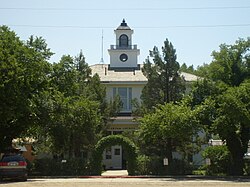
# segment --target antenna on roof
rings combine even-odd
[[[103,64],[104,64],[103,53],[103,28],[102,31],[102,37],[101,50],[101,58],[100,63]]]

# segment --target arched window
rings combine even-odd
[[[128,47],[128,36],[124,34],[120,36],[119,41],[119,47]]]

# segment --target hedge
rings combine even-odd
[[[94,152],[93,152],[91,165],[92,169],[92,174],[95,175],[101,175],[102,169],[102,162],[103,156],[102,158],[103,152],[107,147],[109,147],[117,145],[121,145],[123,149],[125,149],[127,153],[128,156],[127,161],[128,161],[127,166],[128,174],[130,175],[134,175],[135,173],[136,167],[137,153],[137,149],[134,143],[126,137],[125,137],[121,135],[112,135],[105,137],[98,141],[98,143],[96,144]]]

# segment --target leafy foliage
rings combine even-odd
[[[49,58],[55,53],[51,52],[50,48],[48,48],[46,41],[41,37],[36,37],[34,38],[33,34],[29,39],[26,44],[29,48],[33,48],[37,53],[38,55],[39,53],[40,58],[42,58],[46,60],[47,60],[51,59]]]
[[[233,161],[232,166],[232,174],[241,175],[243,172],[243,157],[246,152],[248,147],[248,143],[250,139],[249,131],[250,127],[250,95],[249,97],[250,89],[250,82],[245,82],[247,83],[243,83],[238,87],[234,87],[230,88],[223,94],[218,97],[217,102],[218,102],[217,115],[216,119],[214,121],[213,126],[214,132],[219,134],[219,135],[222,140],[226,140],[226,144],[232,156]]]
[[[194,73],[196,75],[200,77],[209,78],[209,64],[203,63],[203,65],[197,66],[197,68]]]
[[[45,40],[41,37],[37,37],[31,36],[27,42],[23,42],[18,38],[14,32],[4,26],[0,28],[0,69],[1,73],[0,82],[0,99],[1,103],[0,110],[0,124],[1,128],[0,135],[0,139],[1,149],[11,145],[12,138],[29,136],[37,140],[36,146],[41,150],[62,156],[69,157],[80,157],[84,153],[92,150],[96,142],[102,135],[106,128],[108,118],[116,112],[118,107],[117,100],[113,103],[107,103],[105,99],[106,93],[105,86],[100,83],[100,79],[98,75],[91,75],[91,70],[85,60],[82,50],[78,56],[74,58],[68,55],[64,55],[61,59],[59,63],[49,64],[47,61],[53,54],[48,47]]]
[[[181,150],[185,153],[189,149],[185,146],[192,145],[194,140],[193,138],[199,130],[199,121],[196,120],[196,111],[192,110],[190,106],[185,105],[185,103],[180,103],[179,105],[171,103],[167,103],[164,105],[158,105],[154,112],[147,114],[142,118],[140,120],[139,136],[141,145],[143,149],[144,154],[150,155],[152,156],[157,155],[163,158],[167,156],[171,165],[172,159],[172,152],[176,150]]]
[[[67,158],[66,163],[63,163],[61,159],[57,159],[43,158],[44,159],[39,159],[35,160],[31,167],[31,171],[30,175],[41,176],[71,176],[88,175],[90,174],[89,165],[89,163],[84,159],[76,158],[72,159],[68,159]]]
[[[48,137],[47,140],[52,142],[50,146],[52,153],[68,158],[80,158],[82,154],[92,151],[97,140],[101,135],[102,131],[105,129],[108,116],[106,115],[108,106],[105,99],[106,91],[104,86],[100,84],[100,79],[98,75],[90,76],[91,71],[85,60],[85,59],[81,51],[80,54],[75,59],[70,56],[63,56],[60,62],[53,64],[53,71],[50,77],[50,83],[51,89],[38,100],[37,104],[41,110],[39,110],[40,123],[44,118],[43,124],[43,128],[39,128],[40,132]],[[37,135],[37,139],[43,140],[45,138]]]
[[[250,91],[250,85],[248,80],[237,87],[224,87],[217,89],[220,90],[217,94],[212,94],[205,99],[201,104],[196,106],[197,110],[199,110],[199,119],[203,125],[203,128],[210,134],[219,135],[220,139],[225,141],[232,158],[231,171],[230,169],[232,175],[243,175],[243,165],[244,167],[243,159],[244,153],[248,152],[247,151],[248,143],[250,139],[249,133],[250,125],[250,118],[249,107],[250,99],[249,95]],[[222,93],[221,90],[225,90]]]
[[[191,174],[192,170],[192,166],[188,164],[185,160],[174,159],[172,160],[172,164],[169,166],[164,166],[162,157],[158,156],[153,156],[139,155],[137,161],[137,174],[142,175],[164,175],[168,174],[175,175],[182,175]]]
[[[11,146],[11,142],[13,138],[20,137],[22,133],[26,132],[29,127],[34,123],[36,116],[33,111],[34,107],[34,98],[38,96],[40,92],[46,89],[48,82],[48,74],[50,71],[50,66],[46,60],[50,57],[50,55],[42,54],[37,48],[37,46],[27,45],[18,38],[14,32],[9,30],[9,28],[2,26],[0,29],[0,100],[1,103],[0,108],[0,125],[1,129],[0,136],[1,147]],[[50,50],[44,46],[44,50],[51,54]],[[38,38],[38,42],[43,40],[42,38]]]
[[[249,52],[250,48],[250,38],[247,38],[247,40],[241,39],[237,40],[235,44],[234,45],[230,45],[222,44],[220,47],[220,51],[218,52],[215,51],[211,54],[214,58],[213,62],[210,64],[209,71],[209,75],[212,79],[217,81],[219,80],[231,86],[238,86],[246,79],[250,78],[250,56]]]
[[[191,74],[195,74],[195,70],[193,65],[192,65],[188,67],[187,66],[185,63],[183,63],[180,68],[180,71],[183,72],[190,73]]]
[[[191,103],[192,106],[200,105],[202,103],[207,99],[213,98],[222,93],[227,89],[227,86],[225,85],[216,83],[208,79],[204,78],[204,79],[199,80],[193,84],[193,87],[189,95],[191,95],[192,100]]]
[[[224,44],[220,46],[220,51],[216,52],[214,50],[213,55],[214,59],[212,63],[204,68],[208,76],[212,81],[205,80],[195,85],[195,87],[192,92],[193,100],[193,104],[197,105],[201,104],[203,109],[200,114],[200,119],[203,123],[205,129],[207,129],[209,133],[218,134],[221,139],[226,141],[226,145],[232,157],[231,172],[232,175],[243,175],[243,155],[247,152],[247,148],[250,138],[249,134],[250,124],[249,104],[250,102],[249,98],[250,88],[249,82],[250,60],[249,56],[250,42],[249,37],[247,40],[241,39],[237,40],[234,45],[228,45]]]
[[[96,141],[96,133],[97,127],[100,122],[100,115],[96,109],[98,107],[98,103],[93,101],[88,100],[84,98],[70,97],[71,98],[66,98],[58,102],[55,108],[54,114],[52,117],[52,122],[49,128],[49,133],[52,138],[53,144],[56,152],[61,154],[64,153],[68,153],[69,157],[80,157],[82,151],[86,152],[92,149]]]
[[[205,149],[202,154],[202,157],[205,159],[209,158],[211,163],[211,165],[207,165],[206,168],[206,174],[209,175],[226,175],[230,174],[231,155],[227,147],[228,146],[223,145],[221,146],[210,146]]]
[[[93,154],[92,162],[93,174],[98,175],[100,175],[102,170],[102,164],[101,166],[102,159],[102,155],[105,148],[110,147],[116,145],[120,145],[126,150],[128,158],[127,159],[128,163],[127,168],[129,175],[134,175],[135,173],[136,167],[137,153],[137,149],[134,143],[127,138],[120,135],[112,135],[105,137],[98,141],[98,142],[95,147],[95,150]]]

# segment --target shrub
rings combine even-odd
[[[151,169],[150,164],[151,164],[151,160],[149,156],[143,155],[139,155],[137,158],[137,169],[136,173],[140,175],[147,175],[152,174],[150,170]]]
[[[89,170],[88,163],[83,159],[68,159],[66,163],[62,163],[62,161],[57,159],[53,159],[46,158],[42,159],[39,159],[34,161],[30,175],[49,176],[71,176],[84,175],[89,174]]]
[[[92,175],[101,175],[103,168],[101,164],[102,162],[102,155],[105,148],[110,147],[116,145],[121,145],[127,153],[128,158],[127,159],[127,167],[128,173],[129,175],[133,175],[135,174],[136,164],[137,153],[137,149],[134,143],[128,138],[121,135],[112,135],[105,137],[98,141],[98,142],[95,147],[95,150],[92,155],[91,167]]]
[[[173,159],[172,164],[170,164],[169,169],[169,174],[176,175],[181,175],[192,174],[193,169],[193,165],[189,164],[187,161],[178,159]]]
[[[163,163],[163,159],[159,156],[150,156],[140,155],[137,160],[137,174],[144,175],[163,175],[167,174],[167,166],[164,166]]]
[[[227,175],[230,173],[231,157],[230,153],[228,149],[225,145],[221,145],[223,146],[210,146],[205,149],[202,154],[202,156],[204,159],[209,158],[211,164],[209,165],[205,165],[204,168],[206,170],[206,174],[209,175]]]
[[[191,173],[194,175],[206,175],[206,170],[198,169],[196,170],[195,170]]]
[[[245,159],[244,171],[244,175],[250,176],[250,159]]]
[[[151,156],[151,157],[143,155],[139,155],[137,161],[137,174],[146,175],[166,175],[170,174],[173,175],[177,175],[192,174],[193,166],[184,161],[185,160],[173,159],[172,162],[168,166],[164,166],[163,163],[163,158],[158,156]]]

